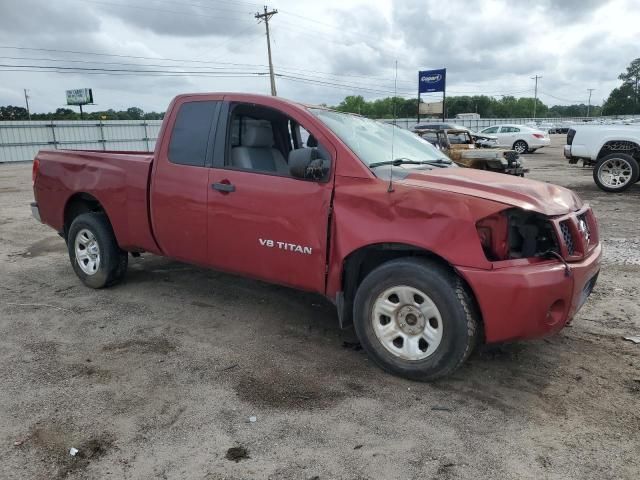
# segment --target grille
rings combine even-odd
[[[567,249],[568,255],[574,255],[575,251],[574,243],[569,226],[568,221],[565,221],[560,223],[561,232],[563,237],[563,240],[565,244]]]

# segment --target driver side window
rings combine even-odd
[[[320,181],[328,178],[331,161],[328,150],[322,147],[310,133],[293,119],[274,109],[252,104],[243,104],[239,103],[232,106],[228,130],[226,162],[227,168],[251,171],[257,173],[268,174]],[[307,163],[312,163],[312,176],[305,175]]]
[[[482,133],[489,134],[493,134],[498,132],[498,128],[500,127],[492,127],[482,130]]]

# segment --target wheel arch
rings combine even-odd
[[[622,153],[630,155],[637,160],[640,161],[640,145],[634,141],[626,140],[609,140],[602,145],[597,155],[596,160],[598,160],[610,154],[617,153]]]
[[[64,208],[63,225],[63,235],[66,240],[71,225],[74,219],[81,214],[93,212],[100,213],[104,213],[109,222],[109,218],[107,213],[101,202],[94,196],[85,192],[78,192],[70,196],[66,203]]]
[[[353,303],[357,289],[366,275],[379,266],[388,261],[400,258],[414,257],[433,261],[456,274],[468,290],[480,314],[480,321],[482,325],[482,316],[474,291],[463,276],[458,273],[454,266],[443,257],[432,251],[410,244],[392,242],[388,243],[378,243],[362,246],[349,253],[345,258],[342,264],[341,281],[341,291],[337,293],[336,304],[341,328],[347,328],[353,324]]]

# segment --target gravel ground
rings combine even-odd
[[[527,156],[530,177],[571,187],[592,204],[599,219],[605,248],[604,264],[594,294],[569,327],[552,338],[481,348],[453,377],[431,384],[413,383],[381,372],[356,346],[353,331],[339,331],[333,306],[319,297],[150,256],[132,260],[126,282],[109,290],[95,291],[82,287],[69,264],[62,239],[29,216],[31,164],[0,164],[0,426],[0,478],[71,479],[89,478],[300,479],[408,479],[412,478],[475,479],[640,479],[640,346],[623,340],[622,335],[640,334],[640,214],[640,183],[624,194],[605,194],[594,186],[589,169],[568,165],[561,155],[562,136],[555,137],[552,146]],[[80,450],[74,458],[68,454],[70,446]]]

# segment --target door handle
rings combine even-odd
[[[217,190],[224,193],[230,193],[235,191],[235,187],[233,184],[221,182],[222,183],[214,183],[210,186],[215,190]]]

